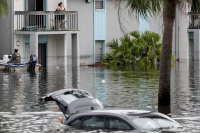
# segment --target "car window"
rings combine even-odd
[[[86,117],[82,124],[82,127],[89,128],[104,128],[104,125],[105,117],[101,116],[89,116],[87,117]]]
[[[140,129],[149,131],[161,128],[170,128],[178,126],[179,124],[172,121],[168,119],[161,117],[154,117],[150,116],[152,117],[148,116],[150,117],[146,116],[148,117],[142,117],[134,118],[133,120],[133,124],[137,126]]]
[[[177,125],[178,124],[174,123],[173,122],[166,119],[164,119],[154,118],[154,122],[155,120],[157,124],[158,123],[159,126],[164,128],[168,127],[172,127]]]
[[[126,130],[130,130],[131,129],[129,125],[127,124],[125,124],[127,123],[123,121],[115,118],[110,118],[109,125],[109,129],[117,129]]]
[[[85,117],[80,117],[82,118],[79,118],[69,124],[69,126],[78,126],[79,122]]]
[[[134,126],[135,125],[140,129],[147,130],[151,130],[155,129],[160,128],[158,124],[153,120],[149,118],[137,118],[133,119]]]

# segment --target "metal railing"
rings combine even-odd
[[[53,30],[78,30],[78,12],[76,11],[15,11],[15,22],[16,22],[15,26],[15,30],[18,31],[36,31]]]
[[[189,29],[200,29],[200,14],[197,14],[189,12],[188,14],[189,16]]]

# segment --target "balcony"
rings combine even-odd
[[[15,11],[15,31],[78,31],[78,12],[76,11],[67,11],[63,12],[57,11]]]
[[[188,14],[189,16],[189,29],[200,29],[200,14],[197,14],[189,12]]]

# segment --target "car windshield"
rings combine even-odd
[[[61,98],[66,102],[69,104],[77,99],[86,97],[91,98],[93,98],[93,96],[86,92],[82,91],[76,91],[78,90],[74,91],[69,91],[65,93],[60,95],[60,99]]]
[[[179,124],[170,118],[166,117],[156,116],[141,116],[143,117],[138,117],[133,119],[132,121],[135,126],[139,129],[141,130],[152,131],[158,129],[162,129],[171,128],[175,127],[180,126]]]

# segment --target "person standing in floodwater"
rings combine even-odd
[[[58,29],[61,30],[61,28],[64,24],[65,15],[55,15],[55,19],[57,22]],[[61,2],[58,4],[58,8],[57,6],[56,11],[67,11],[67,10],[64,6],[63,2]]]

